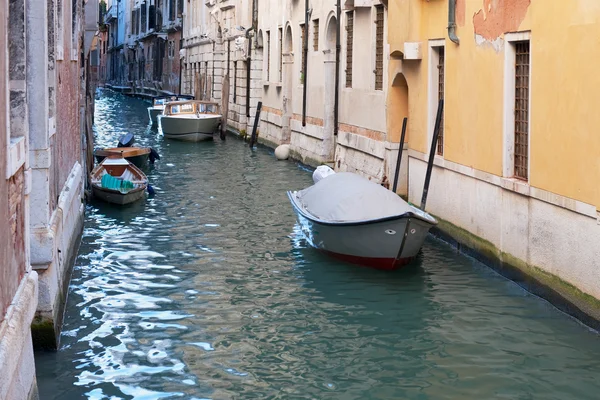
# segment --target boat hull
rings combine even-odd
[[[215,132],[221,121],[221,117],[220,116],[196,118],[187,118],[168,116],[163,115],[159,120],[163,134],[166,138],[178,140],[194,142],[212,139]]]
[[[99,199],[104,201],[110,203],[118,205],[125,205],[133,203],[140,200],[144,198],[145,192],[145,188],[139,188],[131,191],[125,194],[117,191],[100,188],[93,184],[93,195]]]
[[[158,116],[162,114],[164,109],[165,108],[149,107],[148,108],[148,113],[151,124],[154,125],[158,124]]]
[[[303,213],[295,202],[292,195],[288,194],[303,234],[311,245],[329,255],[350,263],[385,270],[393,270],[409,263],[419,252],[430,229],[433,225],[421,219],[408,214],[387,219],[369,222],[351,223],[323,223],[311,218]]]

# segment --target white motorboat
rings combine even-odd
[[[214,102],[194,100],[186,101],[170,102],[165,105],[164,113],[159,118],[159,122],[163,135],[167,138],[194,142],[211,139],[222,121],[222,117],[218,103]]]
[[[410,262],[418,253],[431,227],[437,224],[436,219],[427,213],[407,203],[394,193],[363,177],[353,173],[344,172],[330,174],[304,190],[287,193],[295,212],[303,234],[312,246],[330,255],[351,263],[389,270],[397,268]]]
[[[153,125],[157,124],[159,115],[163,114],[166,102],[190,100],[194,98],[194,97],[190,95],[177,95],[175,96],[157,96],[153,98],[153,105],[147,108],[150,121]]]

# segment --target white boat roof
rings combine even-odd
[[[120,158],[105,158],[102,163],[104,165],[129,165],[129,163],[126,159]]]
[[[391,191],[357,174],[346,172],[332,174],[320,180],[315,184],[296,193],[296,197],[301,206],[312,215],[321,220],[331,222],[354,222],[381,219],[400,215],[418,210]]]

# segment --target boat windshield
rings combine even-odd
[[[204,113],[216,113],[218,112],[216,104],[199,104],[198,106],[199,112]]]
[[[194,112],[194,108],[193,104],[179,104],[177,105],[173,105],[171,108],[171,114],[189,113],[193,113]]]
[[[165,105],[167,101],[165,98],[160,98],[162,99],[156,99],[154,100],[154,104],[155,106],[160,105]]]

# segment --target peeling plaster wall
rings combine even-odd
[[[454,225],[490,242],[501,252],[552,274],[598,299],[600,226],[598,220],[600,205],[600,160],[600,137],[593,128],[600,123],[600,114],[594,111],[597,103],[600,79],[595,70],[600,58],[597,39],[600,35],[600,3],[593,0],[558,2],[519,0],[457,0],[457,33],[461,42],[458,46],[447,39],[447,2],[401,0],[390,3],[390,47],[402,50],[405,42],[419,42],[422,46],[422,59],[394,61],[394,70],[403,74],[408,85],[409,141],[409,199],[418,202],[421,194],[432,128],[432,116],[428,106],[429,98],[436,94],[436,87],[430,87],[430,73],[436,71],[430,60],[430,40],[445,44],[445,64],[444,157],[436,156],[429,196],[428,210]],[[530,70],[529,181],[524,183],[505,175],[505,147],[511,136],[505,138],[506,115],[512,112],[511,97],[505,94],[505,82],[512,66],[506,33],[525,32],[530,39]]]

